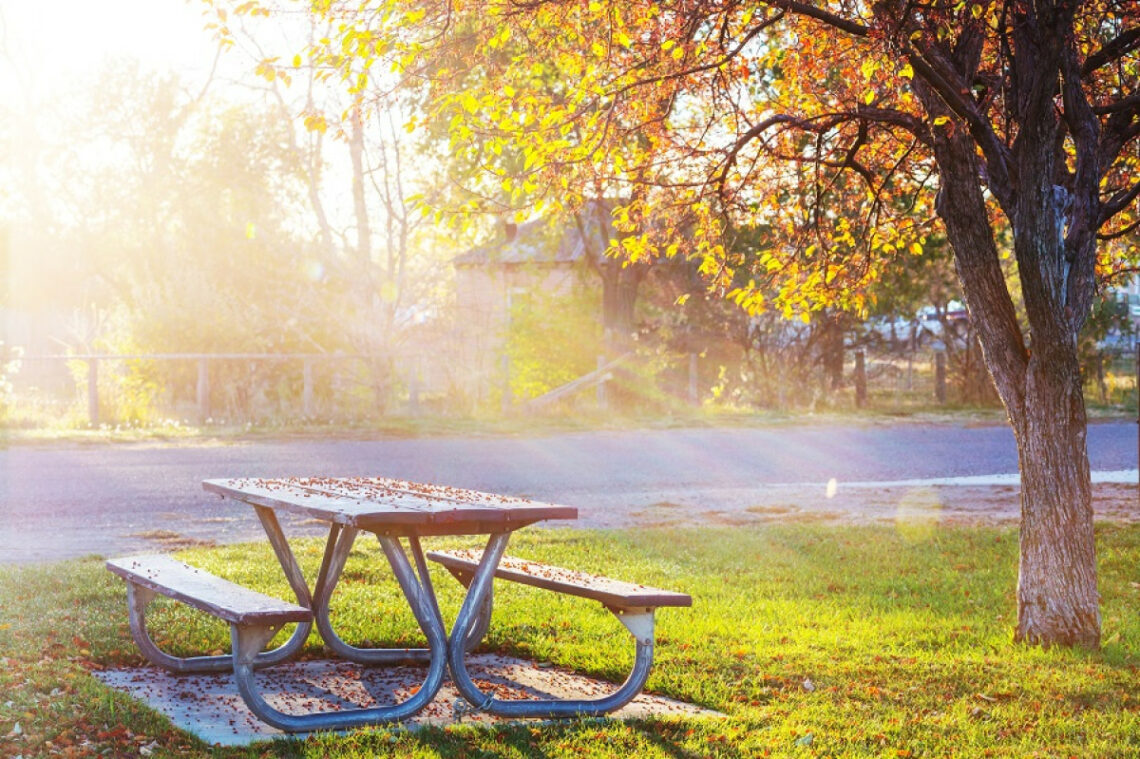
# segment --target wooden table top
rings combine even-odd
[[[577,508],[470,490],[384,478],[309,478],[296,477],[275,479],[242,478],[204,480],[203,487],[206,491],[248,504],[301,514],[320,520],[385,534],[412,535],[461,535],[511,531],[541,520],[577,518]]]

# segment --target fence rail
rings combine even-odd
[[[364,354],[333,353],[161,353],[115,354],[90,353],[86,354],[37,354],[12,357],[12,361],[27,362],[59,362],[82,361],[88,365],[87,380],[87,396],[88,420],[93,427],[100,424],[100,412],[98,384],[100,362],[152,360],[197,361],[197,379],[196,398],[199,424],[210,418],[210,365],[211,361],[236,360],[278,361],[284,362],[300,361],[302,365],[302,413],[307,418],[313,417],[314,408],[314,393],[313,364],[318,361],[349,360],[372,361],[374,357]]]
[[[427,413],[454,413],[469,396],[451,393],[455,386],[424,380],[425,357],[415,353],[396,358],[357,353],[184,352],[111,354],[93,353],[10,355],[0,360],[26,367],[0,375],[0,389],[16,400],[4,410],[17,425],[84,414],[91,426],[137,418],[124,415],[140,392],[139,406],[174,419],[197,417],[198,424],[246,418],[355,419],[388,413],[390,407],[402,407],[411,417]],[[814,407],[817,397],[832,405],[852,403],[856,408],[903,409],[960,401],[964,386],[960,368],[949,367],[946,354],[936,349],[893,351],[849,347],[839,384],[819,373],[807,377],[755,370],[741,374],[733,384],[724,384],[724,367],[695,354],[677,354],[673,362],[653,376],[637,379],[673,399],[698,408],[706,400],[768,408]],[[606,410],[608,388],[620,386],[612,371],[628,356],[612,361],[600,358],[597,369],[536,399],[510,398],[508,362],[502,375],[504,413],[520,409],[535,412],[573,396],[574,405]],[[1089,397],[1107,405],[1131,404],[1140,383],[1140,358],[1135,351],[1118,353],[1089,374]],[[139,391],[132,381],[158,379],[159,391]],[[581,390],[597,387],[594,402]],[[156,363],[132,367],[131,361]]]

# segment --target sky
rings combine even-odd
[[[35,101],[72,86],[110,57],[137,58],[146,68],[179,70],[189,81],[206,80],[213,62],[216,45],[206,29],[200,0],[0,0],[0,97],[13,104],[33,91]]]

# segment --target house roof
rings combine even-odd
[[[458,266],[489,266],[536,263],[541,264],[574,263],[590,253],[599,256],[608,246],[608,241],[615,233],[607,210],[600,209],[595,201],[585,206],[578,214],[581,224],[574,219],[546,217],[530,221],[518,226],[513,239],[486,244],[472,248],[454,259],[453,263]],[[592,243],[588,252],[583,235]]]

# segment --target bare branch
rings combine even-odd
[[[1114,240],[1128,235],[1140,228],[1140,219],[1123,228],[1109,233],[1098,233],[1097,237],[1099,240],[1108,241]]]
[[[1140,113],[1140,93],[1135,93],[1118,101],[1105,105],[1093,107],[1093,112],[1099,115],[1107,115],[1124,112],[1128,112],[1134,115]]]

